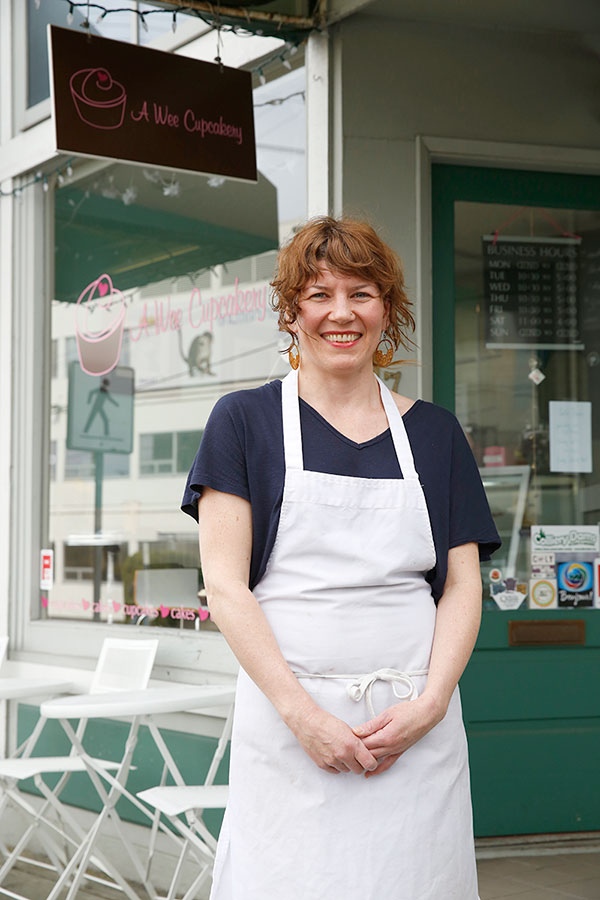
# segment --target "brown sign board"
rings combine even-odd
[[[217,175],[249,181],[257,180],[251,73],[53,26],[49,26],[50,69],[57,150],[66,153],[128,161],[134,163]]]

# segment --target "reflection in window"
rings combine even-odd
[[[65,465],[64,476],[65,480],[72,479],[82,479],[93,478],[95,471],[93,454],[88,451],[72,450],[67,448],[65,454]]]
[[[171,473],[175,471],[175,461],[173,449],[173,433],[161,433],[159,434],[146,434],[140,435],[140,475],[149,475],[165,473]]]
[[[95,477],[95,466],[93,453],[89,451],[73,450],[67,448],[65,458],[65,480],[72,479],[86,479]],[[129,454],[105,452],[104,457],[104,464],[103,473],[105,478],[111,478],[128,477],[130,472]]]
[[[57,440],[51,440],[50,445],[49,469],[50,473],[50,481],[56,481],[57,459]]]
[[[77,344],[75,336],[68,336],[65,340],[65,351],[66,371],[68,372],[69,364],[78,360]]]
[[[62,0],[45,0],[41,3],[37,0],[27,0],[28,76],[28,91],[27,104],[30,108],[50,96],[47,36],[47,24],[53,24],[80,32],[86,18],[85,5],[79,4],[80,8],[71,8],[73,20],[70,25],[67,19],[69,5]],[[122,9],[122,13],[113,13],[99,21],[97,16],[91,16],[90,33],[127,42],[132,41],[132,15],[127,9],[131,9],[136,5],[132,0],[103,0],[103,7],[107,9]]]
[[[286,168],[286,154],[276,146],[260,157],[258,184],[245,184],[228,180],[214,188],[204,176],[108,162],[91,172],[74,164],[74,176],[48,197],[54,203],[54,278],[50,338],[57,342],[57,372],[50,385],[52,460],[57,479],[50,492],[48,539],[63,549],[45,614],[51,618],[212,629],[197,589],[202,587],[196,523],[178,510],[186,475],[198,449],[208,417],[220,397],[234,390],[253,388],[285,375],[289,368],[279,352],[280,338],[276,316],[269,304],[277,244],[306,216],[304,165],[304,116],[295,114],[303,107],[304,70],[298,69],[256,91],[258,142],[276,132],[283,148],[294,144],[298,151]],[[75,314],[77,297],[103,273],[110,275],[115,293],[114,305],[108,306],[106,326],[122,338],[118,363],[134,372],[133,404],[119,409],[110,405],[110,441],[133,434],[133,453],[103,453],[103,479],[96,482],[93,446],[66,451],[66,436],[75,434],[77,420],[85,423],[89,393],[69,392],[68,363],[79,367]],[[169,575],[144,576],[148,611],[134,608],[143,591],[136,591],[136,581],[145,570],[178,571],[181,599],[168,595]],[[116,555],[93,547],[95,533],[102,545],[128,547]],[[186,618],[161,615],[160,604],[176,613],[178,604],[186,607]],[[106,348],[110,362],[117,353],[118,341]],[[89,434],[90,440],[107,437],[99,427]],[[279,104],[263,104],[292,94],[295,99]],[[84,362],[90,359],[90,345],[82,342]],[[176,182],[178,192],[164,192],[164,186]]]
[[[599,406],[600,384],[597,349],[600,339],[598,263],[600,256],[600,212],[595,210],[512,206],[498,203],[456,201],[455,206],[455,318],[456,412],[479,463],[503,546],[491,563],[484,564],[484,574],[493,566],[524,583],[531,576],[530,531],[533,525],[596,524],[600,516],[600,492],[598,488],[599,443],[595,415],[587,446],[579,447],[571,432],[566,443],[566,457],[553,464],[551,456],[552,442],[557,450],[558,435],[551,432],[551,403],[558,401],[580,408]],[[569,458],[576,448],[589,457],[589,464],[583,465]],[[498,607],[489,599],[489,609]]]
[[[63,565],[64,579],[68,581],[83,581],[92,580],[94,576],[94,563],[96,550],[95,546],[72,546],[65,544],[63,550]],[[102,569],[102,581],[106,583],[109,573],[113,582],[122,582],[122,576],[121,563],[127,558],[128,550],[127,544],[101,547]],[[113,571],[108,573],[111,566]]]
[[[201,430],[170,433],[144,434],[140,435],[140,475],[151,475],[175,473],[186,473],[190,467],[199,445],[203,433]]]

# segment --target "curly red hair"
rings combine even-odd
[[[388,303],[389,321],[386,332],[396,349],[401,345],[408,350],[414,343],[406,333],[415,329],[415,321],[409,308],[412,304],[406,293],[403,269],[400,259],[380,238],[368,223],[346,218],[337,219],[323,216],[312,219],[297,232],[281,249],[278,256],[277,270],[271,285],[273,292],[272,307],[278,313],[280,330],[291,333],[289,325],[296,320],[299,308],[299,296],[304,287],[319,276],[319,265],[325,264],[333,271],[345,275],[357,276],[377,285],[384,303]]]

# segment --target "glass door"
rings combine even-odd
[[[600,706],[589,670],[600,643],[600,610],[594,585],[600,512],[600,178],[495,169],[433,166],[434,285],[434,400],[455,411],[472,447],[504,546],[490,563],[483,563],[484,617],[476,651],[462,682],[463,702],[470,739],[476,833],[482,835],[600,829],[599,813],[589,800],[589,788],[597,775],[585,760],[594,758],[600,745]],[[565,754],[578,760],[578,767],[564,766]]]

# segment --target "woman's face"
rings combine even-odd
[[[383,331],[388,323],[388,312],[376,284],[367,282],[359,276],[341,275],[321,263],[318,278],[306,284],[300,295],[298,317],[289,327],[297,336],[300,346],[301,360],[324,368],[345,371],[372,365],[372,357]]]

